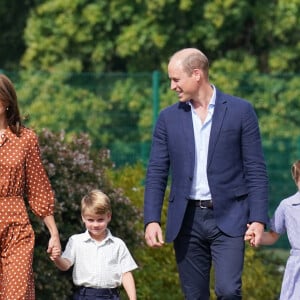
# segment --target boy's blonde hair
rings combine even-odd
[[[298,183],[300,175],[300,160],[296,160],[298,161],[294,162],[291,168],[291,170],[292,176],[296,184]]]
[[[84,215],[86,214],[101,215],[108,213],[112,213],[110,202],[110,200],[108,196],[100,190],[96,189],[92,190],[86,195],[82,198],[81,203],[81,214]]]

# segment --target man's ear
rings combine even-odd
[[[192,73],[192,75],[197,79],[195,80],[200,81],[201,78],[203,78],[203,73],[201,69],[194,69]]]

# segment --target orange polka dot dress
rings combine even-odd
[[[54,208],[54,195],[48,178],[40,158],[40,151],[36,134],[32,130],[25,128],[22,129],[20,137],[17,137],[8,127],[0,138],[0,255],[0,300],[35,300],[35,295],[32,265],[34,244],[34,233],[27,212],[24,199],[25,195],[31,209],[36,215],[42,218],[53,214]]]

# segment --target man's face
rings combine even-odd
[[[197,90],[197,82],[194,76],[193,75],[189,75],[183,70],[182,66],[178,62],[174,61],[171,60],[168,66],[168,73],[170,81],[170,88],[177,93],[180,102],[185,102],[190,100],[193,99],[196,94]]]

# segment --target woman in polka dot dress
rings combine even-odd
[[[5,75],[0,74],[0,255],[0,300],[35,300],[35,295],[32,265],[34,244],[34,233],[27,212],[24,200],[25,194],[32,211],[43,220],[50,233],[50,238],[47,251],[52,259],[52,248],[61,249],[58,230],[53,216],[54,210],[54,195],[47,176],[41,161],[38,142],[36,134],[22,125],[18,106],[16,93],[13,84]]]

